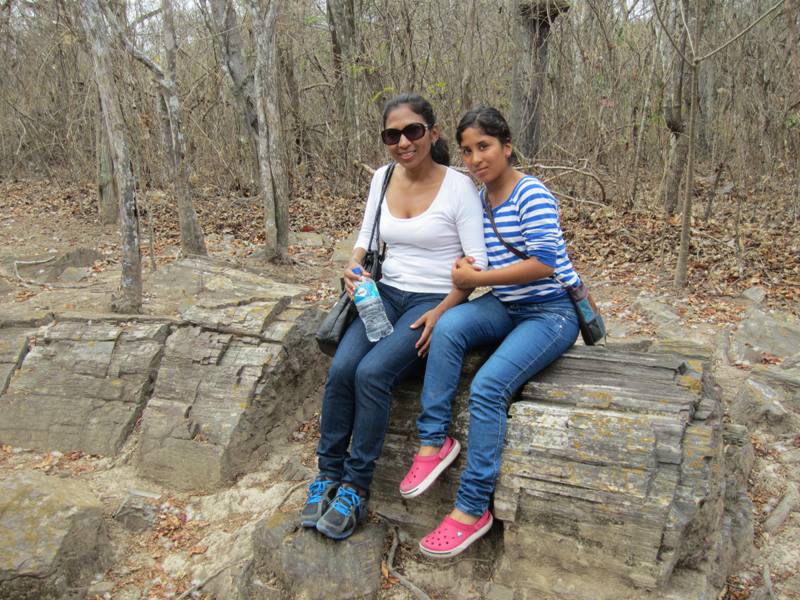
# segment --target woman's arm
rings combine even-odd
[[[483,231],[483,211],[481,201],[476,189],[470,180],[466,177],[459,179],[455,188],[455,192],[451,198],[452,206],[452,212],[461,247],[465,255],[471,256],[477,267],[485,268],[487,264],[486,248]],[[433,329],[437,321],[445,311],[463,302],[472,293],[472,288],[464,289],[454,286],[442,302],[433,309],[422,315],[416,322],[411,325],[412,330],[423,327],[420,337],[416,344],[420,356],[427,354]]]
[[[428,351],[432,332],[438,320],[445,311],[461,303],[466,300],[472,291],[472,289],[462,289],[454,287],[442,301],[434,308],[426,312],[409,327],[414,330],[422,326],[423,328],[420,337],[415,345],[418,351],[418,356],[425,356]]]
[[[554,269],[535,258],[529,258],[501,268],[486,271],[476,270],[473,257],[464,257],[456,261],[451,273],[454,284],[461,289],[472,289],[476,287],[487,286],[525,284],[540,279],[549,277],[553,274]]]

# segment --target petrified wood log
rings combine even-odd
[[[527,384],[510,408],[502,467],[493,502],[494,515],[503,525],[503,552],[494,572],[494,583],[515,590],[515,598],[606,598],[637,597],[642,589],[667,590],[676,565],[697,570],[714,565],[703,577],[704,585],[718,586],[735,557],[729,546],[741,543],[742,536],[731,534],[731,528],[748,533],[747,510],[742,510],[744,477],[727,473],[719,394],[700,362],[673,356],[576,347]],[[433,526],[452,506],[463,457],[425,495],[405,503],[396,490],[416,448],[414,420],[418,411],[419,382],[398,389],[389,435],[373,488],[374,507],[416,536]],[[468,384],[483,359],[480,353],[465,361],[463,384],[455,403],[452,435],[466,443]],[[739,431],[731,433],[740,447],[748,443]],[[734,469],[742,469],[734,453],[728,459]]]

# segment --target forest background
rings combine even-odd
[[[513,0],[506,2],[461,0],[0,0],[0,181],[4,214],[35,211],[39,217],[122,223],[118,260],[127,274],[141,270],[139,241],[142,231],[156,249],[179,243],[184,253],[206,253],[206,236],[225,235],[261,246],[261,258],[292,264],[289,231],[321,233],[326,255],[360,223],[370,168],[387,160],[379,139],[382,103],[397,92],[417,91],[432,101],[458,166],[452,133],[462,112],[477,104],[495,105],[509,116],[524,168],[538,174],[560,197],[567,235],[579,266],[592,275],[656,290],[674,286],[680,296],[704,304],[697,316],[713,321],[724,308],[713,300],[734,297],[755,284],[768,288],[767,303],[798,312],[800,295],[800,49],[800,0]],[[141,287],[116,307],[135,312],[140,306]]]

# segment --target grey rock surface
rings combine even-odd
[[[212,489],[232,480],[261,461],[269,450],[268,435],[275,428],[284,424],[308,394],[323,381],[327,363],[317,351],[313,338],[321,313],[289,306],[276,314],[274,307],[269,309],[270,317],[265,320],[253,318],[249,323],[258,323],[253,336],[230,332],[243,330],[248,319],[244,318],[236,328],[221,331],[194,325],[178,327],[167,341],[154,392],[143,414],[141,435],[135,458],[138,472],[149,479],[180,489]],[[261,315],[263,307],[259,304],[254,310]]]
[[[0,440],[13,445],[44,450],[81,450],[91,454],[116,455],[141,414],[157,371],[164,341],[170,329],[165,324],[103,323],[76,321],[55,323],[40,330],[35,336],[19,368],[0,397]]]
[[[276,578],[286,592],[283,597],[311,600],[355,600],[375,598],[380,588],[381,578],[381,564],[385,535],[385,525],[376,523],[365,523],[350,538],[338,542],[326,538],[315,530],[299,527],[297,513],[278,513],[258,524],[253,534],[254,554],[251,578],[263,581]]]
[[[742,292],[741,297],[757,305],[763,303],[766,297],[766,292],[763,287],[757,286],[753,286]]]
[[[724,583],[725,575],[753,537],[745,483],[753,460],[747,461],[749,442],[743,427],[725,434],[736,443],[728,458],[718,391],[699,360],[687,360],[671,355],[575,347],[523,388],[520,399],[511,406],[501,472],[494,498],[494,516],[504,524],[503,551],[492,581],[528,598],[640,598],[644,590],[656,590],[670,598],[670,585],[688,585],[683,574],[672,578],[677,566],[701,574],[691,577],[695,588],[701,580],[709,598]],[[395,393],[390,429],[372,488],[373,507],[416,537],[429,530],[452,506],[465,452],[425,495],[404,503],[395,491],[416,449],[414,418],[418,410],[419,382],[401,386]],[[463,443],[467,438],[467,385],[484,357],[479,353],[468,356],[454,407],[451,431]]]
[[[131,531],[138,532],[144,531],[150,529],[155,525],[158,515],[160,494],[146,493],[135,490],[131,490],[114,513],[114,517],[122,526]]]
[[[775,433],[788,433],[794,431],[800,431],[800,414],[796,414],[791,408],[788,395],[781,388],[772,385],[762,377],[755,376],[747,379],[740,388],[729,409],[731,420],[751,428],[761,426]]]
[[[758,363],[765,352],[782,358],[789,357],[795,354],[800,346],[800,321],[795,317],[786,313],[768,313],[756,308],[750,311],[748,317],[741,321],[732,334],[728,355],[730,362],[735,363],[741,362]]]
[[[680,316],[674,311],[672,307],[663,302],[647,297],[641,296],[634,302],[633,307],[648,317],[653,324],[659,326],[670,325],[677,326],[680,320]]]
[[[112,559],[102,515],[102,505],[82,483],[46,476],[37,472],[29,472],[0,480],[0,598],[19,600],[43,600],[84,599],[87,587],[95,575],[104,571]]]
[[[763,525],[764,530],[768,532],[772,532],[779,528],[786,520],[791,512],[800,505],[800,492],[796,483],[790,482],[783,497],[778,504],[765,521]]]
[[[7,328],[0,328],[0,395],[2,395],[7,389],[13,374],[20,366],[29,348],[28,337],[34,334],[35,330],[28,328],[11,327]]]

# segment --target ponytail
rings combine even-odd
[[[431,156],[433,161],[446,167],[450,165],[450,157],[448,145],[444,139],[440,136],[432,146],[431,151]]]

